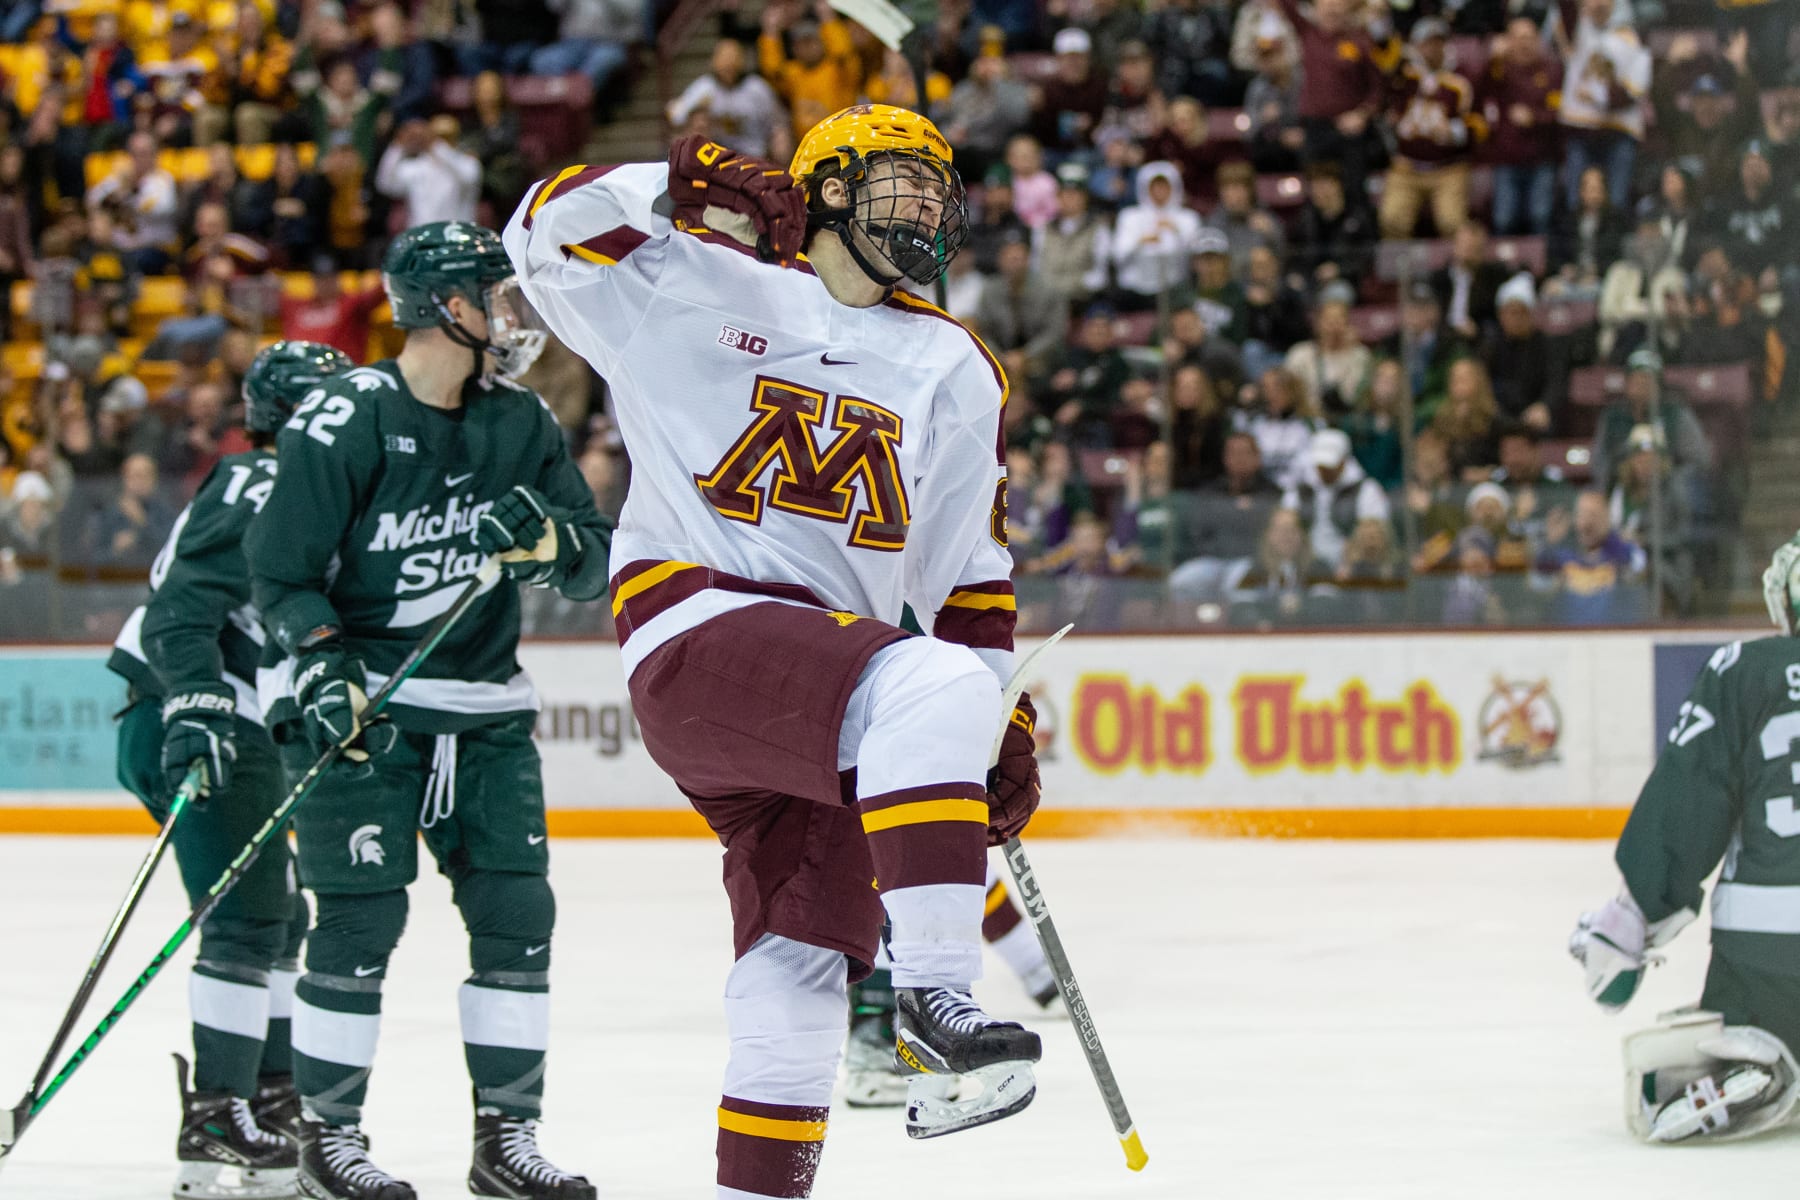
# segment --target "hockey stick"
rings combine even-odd
[[[126,924],[134,913],[151,876],[159,864],[178,820],[188,805],[205,788],[206,774],[204,766],[196,761],[175,793],[169,811],[148,853],[141,863],[119,908],[106,931],[68,1008],[34,1076],[28,1095],[35,1096],[40,1093],[66,1040],[89,1000]]]
[[[0,1113],[0,1166],[23,1134],[190,936],[193,930],[204,922],[228,890],[240,880],[263,847],[285,828],[285,824],[322,775],[354,739],[355,734],[327,748],[294,786],[135,980],[41,1092],[34,1089],[11,1109]],[[489,585],[500,576],[501,564],[497,555],[484,559],[476,575],[430,628],[382,686],[370,698],[361,715],[370,719],[381,712],[402,684],[411,677]]]
[[[1093,1075],[1126,1158],[1128,1169],[1141,1171],[1148,1160],[1099,1037],[1093,1018],[1077,981],[1022,842],[1016,835],[1004,844],[1003,851],[1016,888],[1055,977],[1056,987],[1074,1024]],[[1003,711],[1009,716],[1025,688],[1026,674],[1038,658],[1073,627],[1066,625],[1019,662],[1003,694]],[[1004,726],[995,742],[989,764],[996,763],[1005,734]]]

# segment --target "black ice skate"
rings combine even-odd
[[[507,1200],[596,1200],[596,1189],[586,1178],[565,1172],[543,1157],[536,1142],[536,1120],[509,1117],[490,1112],[478,1112],[476,1119],[473,1160],[469,1176],[469,1190],[474,1196]]]
[[[189,1090],[189,1064],[181,1055],[174,1055],[184,1111],[177,1152],[179,1171],[172,1195],[180,1200],[273,1200],[295,1196],[296,1152],[291,1140],[258,1126],[248,1101],[224,1092],[196,1092]]]
[[[417,1200],[417,1193],[411,1185],[392,1177],[375,1165],[368,1156],[369,1138],[357,1125],[332,1125],[303,1119],[301,1130],[298,1180],[298,1195],[316,1200]]]
[[[291,1075],[260,1077],[257,1092],[250,1102],[252,1112],[258,1124],[264,1129],[291,1139],[297,1147],[303,1122],[298,1094]]]
[[[1036,1093],[1032,1065],[1042,1057],[1040,1037],[1014,1022],[999,1021],[985,1013],[966,991],[943,988],[897,988],[896,1053],[901,1073],[909,1076],[906,1127],[911,1138],[935,1137],[1003,1119],[1025,1109]],[[980,1092],[971,1096],[965,1083],[980,1084]]]

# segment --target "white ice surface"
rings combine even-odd
[[[1616,883],[1604,842],[1041,842],[1032,853],[1152,1160],[1141,1176],[1128,1173],[1067,1022],[1038,1021],[1047,1042],[1037,1102],[1017,1118],[931,1143],[908,1143],[896,1112],[836,1112],[815,1195],[826,1200],[1009,1200],[1567,1197],[1583,1200],[1682,1200],[1719,1190],[1728,1174],[1760,1191],[1792,1176],[1800,1141],[1794,1133],[1729,1147],[1647,1149],[1622,1129],[1617,1040],[1659,1010],[1695,1000],[1705,966],[1705,928],[1689,929],[1624,1018],[1608,1018],[1587,1002],[1563,943],[1577,913],[1609,896]],[[718,1081],[724,1047],[717,999],[730,954],[717,848],[706,842],[573,842],[553,848],[559,919],[545,1146],[556,1161],[589,1174],[608,1198],[710,1200]],[[184,956],[153,987],[23,1140],[0,1177],[0,1196],[45,1200],[137,1200],[167,1195],[177,1117],[168,1052],[186,1048]],[[390,970],[382,1044],[367,1115],[378,1163],[416,1184],[425,1200],[462,1196],[470,1109],[455,1020],[465,941],[445,885],[434,876],[415,886],[410,927]],[[0,838],[0,1103],[18,1097],[145,843],[126,839]],[[88,1018],[90,1026],[181,917],[176,874],[165,866]],[[1003,966],[993,960],[982,993],[996,1011],[1025,1017],[1030,1007]]]

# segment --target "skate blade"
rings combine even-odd
[[[906,1102],[908,1093],[907,1080],[891,1070],[849,1071],[846,1076],[844,1100],[847,1105],[854,1108],[887,1108],[903,1106]]]
[[[919,1075],[910,1078],[907,1101],[906,1132],[913,1139],[928,1139],[966,1130],[1014,1116],[1030,1104],[1035,1095],[1035,1076],[1031,1062],[1019,1061],[989,1065],[966,1075]],[[980,1091],[971,1093],[970,1088],[978,1086]]]
[[[288,1200],[299,1195],[296,1169],[291,1168],[256,1169],[213,1163],[183,1162],[171,1193],[175,1200]]]

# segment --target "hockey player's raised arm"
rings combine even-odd
[[[1003,370],[984,353],[971,354],[962,367],[950,376],[938,408],[947,416],[933,426],[927,463],[917,489],[916,520],[908,536],[907,599],[932,636],[971,647],[1004,683],[1010,678],[1016,610],[1011,574],[1012,562],[1005,544],[1005,467],[997,451],[1006,387]]]
[[[369,404],[359,405],[353,396],[355,388],[395,385],[382,373],[362,368],[347,374],[344,385],[316,391],[304,401],[278,436],[280,471],[261,514],[252,525],[246,543],[254,600],[272,637],[290,654],[321,628],[341,626],[327,593],[337,551],[372,482],[381,472],[381,450]]]
[[[1614,856],[1631,894],[1651,927],[1680,913],[1699,914],[1703,884],[1724,855],[1742,811],[1741,761],[1757,749],[1741,745],[1742,733],[1753,716],[1742,713],[1731,669],[1747,675],[1754,665],[1740,662],[1734,645],[1716,654],[1699,676],[1634,807]]]
[[[655,211],[667,190],[668,168],[664,163],[570,167],[529,190],[502,235],[523,292],[557,338],[603,372],[611,371],[650,303],[664,244],[674,228],[670,218]]]
[[[168,695],[216,686],[225,669],[219,640],[234,611],[250,601],[250,584],[243,572],[243,541],[249,521],[271,490],[271,469],[226,461],[213,469],[180,518],[152,569],[153,594],[146,605],[141,635],[143,655]]]

